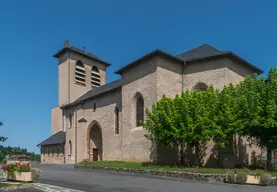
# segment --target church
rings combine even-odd
[[[172,151],[157,147],[146,138],[147,131],[138,123],[145,118],[145,109],[149,108],[164,95],[173,97],[187,89],[198,90],[206,89],[211,84],[216,88],[221,89],[226,85],[240,83],[247,75],[261,74],[263,71],[234,53],[230,51],[222,51],[206,44],[201,45],[177,55],[170,54],[158,49],[143,56],[115,71],[122,77],[106,84],[106,70],[111,64],[86,51],[70,45],[66,40],[63,48],[54,55],[58,62],[58,105],[52,109],[52,135],[38,145],[41,150],[41,163],[74,164],[84,161],[94,161],[111,160],[164,163],[168,164],[178,162]],[[241,139],[244,157],[239,159],[234,151],[228,150],[221,154],[220,161],[215,161],[220,165],[225,161],[233,165],[241,161],[250,163],[252,152],[258,154],[262,152],[258,147],[247,145],[246,138]],[[206,151],[203,161],[204,165],[212,160],[214,144],[211,140],[206,147]]]

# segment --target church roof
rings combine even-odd
[[[197,47],[182,53],[176,56],[177,57],[187,62],[202,60],[207,59],[213,59],[221,57],[229,57],[229,58],[237,60],[237,61],[247,65],[251,68],[255,70],[255,72],[259,74],[263,73],[263,71],[247,61],[243,59],[237,55],[232,52],[225,51],[221,51],[207,44],[204,44]]]
[[[89,58],[97,61],[106,65],[106,66],[110,66],[111,64],[106,62],[102,60],[98,57],[95,55],[86,51],[73,46],[69,46],[71,47],[65,47],[63,48],[55,54],[53,56],[57,58],[61,55],[67,51],[71,51],[82,55]]]
[[[263,71],[252,64],[248,62],[232,52],[222,51],[219,50],[207,44],[204,44],[197,47],[184,52],[175,56],[165,52],[158,49],[146,55],[123,67],[116,71],[115,72],[115,73],[120,74],[125,70],[136,64],[138,62],[146,58],[158,53],[171,59],[173,59],[177,61],[187,62],[188,63],[189,62],[207,59],[215,59],[221,57],[230,57],[228,58],[234,59],[243,64],[247,65],[254,70],[254,71],[259,74],[264,72]]]
[[[39,144],[37,145],[40,146],[50,145],[59,144],[64,144],[66,140],[65,132],[61,131],[58,132],[53,135],[52,135],[48,138]]]
[[[64,108],[72,105],[77,104],[83,101],[88,99],[99,95],[113,90],[121,87],[122,85],[122,79],[118,79],[103,85],[97,88],[93,88],[89,90],[78,98],[72,102],[68,104],[61,106],[61,108]]]
[[[220,51],[213,47],[207,44],[204,44],[197,47],[190,50],[189,50],[175,56],[185,61],[188,60],[192,60],[201,58],[206,57],[207,57],[220,54],[225,52]]]
[[[139,62],[154,55],[161,55],[170,59],[173,59],[180,62],[183,62],[183,60],[177,57],[163,51],[159,49],[157,49],[155,50],[132,62],[124,66],[116,71],[115,72],[116,74],[120,74],[125,70],[133,66]]]

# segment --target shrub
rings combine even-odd
[[[239,172],[236,177],[236,183],[242,184],[246,182],[247,180],[247,174],[244,172]]]
[[[22,164],[16,167],[16,171],[21,172],[30,172],[30,170],[31,170],[29,165],[26,164]]]
[[[235,173],[231,171],[227,173],[227,182],[234,183],[236,178]]]
[[[247,168],[243,168],[239,169],[233,169],[234,173],[237,174],[241,172],[246,173],[248,176],[251,172],[251,170]]]
[[[261,175],[266,174],[266,172],[262,170],[256,170],[256,176],[263,176]]]
[[[260,180],[260,184],[265,185],[269,186],[267,185],[269,185],[271,180],[272,180],[272,176],[270,174],[266,173],[265,173],[261,175]]]
[[[33,182],[37,181],[38,177],[39,179],[40,174],[40,170],[37,168],[31,168],[31,175]]]
[[[15,175],[14,174],[14,170],[15,172],[17,168],[16,164],[7,164],[5,167],[5,168],[7,172],[7,176],[10,177],[14,177]]]

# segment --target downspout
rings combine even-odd
[[[62,129],[65,133],[66,136],[66,134],[65,123],[65,113],[63,108],[62,110]],[[64,157],[63,160],[65,162],[63,162],[65,165],[66,159],[65,150],[66,140],[64,144],[62,144]],[[66,137],[65,135],[65,139]]]
[[[75,164],[77,164],[77,112],[76,105],[74,105],[74,109],[75,119]]]
[[[184,71],[186,63],[185,61],[182,66],[182,81],[181,79],[182,83],[182,89],[181,89],[183,94],[184,90]]]

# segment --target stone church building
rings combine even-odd
[[[145,55],[115,71],[121,78],[106,84],[106,70],[111,64],[88,52],[69,45],[67,40],[64,46],[54,57],[58,59],[58,106],[52,109],[52,135],[40,144],[41,150],[41,163],[59,163],[72,164],[87,160],[95,161],[108,160],[136,161],[145,162],[176,163],[175,155],[169,150],[157,148],[145,137],[146,131],[140,126],[139,121],[145,119],[145,109],[150,107],[161,98],[163,94],[173,97],[186,89],[204,89],[213,84],[215,88],[222,89],[224,85],[232,83],[236,84],[244,79],[244,77],[256,73],[264,72],[232,52],[222,51],[205,44],[187,51],[175,56],[158,49]],[[239,148],[244,155],[243,160],[250,162],[252,153],[260,153],[259,148],[247,145],[245,139],[240,140],[243,147]],[[233,151],[227,150],[220,159],[231,162],[242,161],[242,158],[238,159]],[[206,165],[212,157],[214,144],[211,140],[206,147],[206,154],[203,161]]]

